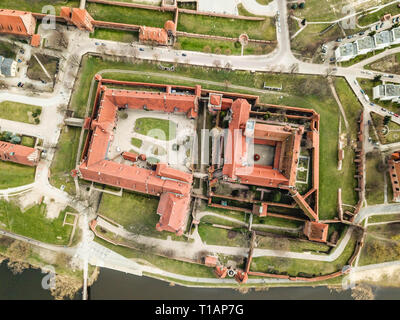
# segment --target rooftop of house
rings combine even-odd
[[[360,50],[367,49],[371,49],[375,47],[375,45],[374,38],[370,36],[366,36],[366,37],[361,38],[357,40],[358,49]]]
[[[343,56],[348,56],[357,55],[357,47],[355,43],[353,42],[349,43],[342,44],[339,48],[340,48],[340,55]]]
[[[21,145],[14,144],[2,141],[0,141],[0,160],[13,162],[29,166],[36,166],[40,159],[40,151],[34,148],[28,147]]]

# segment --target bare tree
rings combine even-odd
[[[220,68],[221,66],[221,61],[216,59],[216,60],[213,61],[213,65],[217,68]]]
[[[54,40],[56,45],[60,47],[67,48],[69,42],[67,37],[65,33],[64,32],[56,31],[55,34],[55,40]]]

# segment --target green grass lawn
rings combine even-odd
[[[368,218],[368,223],[376,223],[383,222],[400,220],[400,214],[388,214],[386,215],[378,215],[372,216]]]
[[[304,57],[309,58],[313,58],[313,61],[317,62],[321,62],[320,59],[321,59],[320,55],[316,55],[316,53],[322,44],[343,36],[339,27],[335,26],[331,29],[322,35],[319,33],[331,25],[329,24],[309,24],[293,39],[291,41],[291,47],[294,52],[298,52]],[[295,21],[290,21],[291,28],[293,32],[297,31],[298,27],[296,25]]]
[[[0,189],[14,188],[15,187],[22,186],[28,184],[33,183],[35,178],[35,167],[26,166],[10,162],[0,161]]]
[[[364,16],[359,18],[358,21],[359,25],[364,26],[366,26],[373,23],[377,23],[384,15],[389,13],[393,15],[396,15],[400,13],[400,8],[397,7],[397,3],[394,3],[394,4],[387,6],[380,10],[370,14]]]
[[[102,39],[107,40],[130,43],[134,41],[138,41],[138,34],[134,32],[125,31],[100,28],[96,28],[94,32],[90,34],[90,38]]]
[[[375,113],[372,112],[371,115],[372,121],[377,133],[379,140],[381,144],[386,144],[395,143],[400,141],[400,125],[392,121],[389,121],[389,122],[385,127],[384,122],[384,117]]]
[[[399,241],[400,223],[391,223],[393,224],[388,224],[373,226],[369,226],[367,229],[367,235],[365,243],[360,256],[359,265],[363,266],[364,265],[380,263],[391,261],[400,260],[400,243]]]
[[[384,203],[384,177],[385,171],[379,170],[379,165],[382,161],[380,153],[370,153],[366,155],[366,170],[367,174],[366,181],[366,200],[369,205]]]
[[[11,9],[38,13],[42,13],[42,9],[44,6],[51,5],[56,9],[56,14],[60,14],[61,7],[66,6],[72,7],[79,8],[80,0],[34,0],[30,1],[22,0],[1,0],[0,7],[6,9]]]
[[[7,58],[15,59],[16,55],[17,47],[10,43],[6,42],[0,41],[0,56]]]
[[[137,138],[132,138],[131,140],[131,144],[136,147],[139,148],[142,146],[142,140]]]
[[[251,39],[266,40],[275,40],[276,38],[275,27],[273,18],[266,17],[264,21],[237,20],[218,17],[214,17],[182,13],[179,15],[178,30],[180,31],[192,33],[213,35],[229,37],[235,38],[239,37],[242,33],[246,33]]]
[[[28,136],[22,136],[21,145],[23,145],[29,147],[34,147],[36,140],[36,138]]]
[[[72,178],[70,174],[72,169],[74,169],[76,165],[76,158],[79,144],[80,128],[69,127],[65,126],[62,130],[58,143],[56,152],[50,170],[51,174],[50,178],[50,182],[54,187],[60,188],[63,184],[65,187],[65,191],[71,194],[75,194],[75,186]]]
[[[178,37],[175,47],[176,49],[183,50],[196,51],[208,53],[212,53],[230,55],[241,55],[241,46],[239,42],[226,41],[210,40],[197,38],[183,37]],[[266,54],[272,51],[275,47],[275,45],[261,44],[253,43],[249,43],[244,49],[244,55],[257,55]]]
[[[348,260],[354,252],[356,241],[356,237],[352,235],[351,239],[341,255],[334,262],[326,262],[305,260],[284,258],[268,257],[259,257],[253,258],[250,271],[268,272],[272,272],[284,274],[288,274],[292,276],[301,275],[315,276],[329,274],[338,271],[345,265],[346,265]]]
[[[102,4],[91,3],[87,3],[86,8],[95,20],[107,21],[114,22],[138,25],[142,25],[146,26],[162,28],[167,20],[173,20],[174,14],[168,11],[164,12],[146,9],[135,8],[114,6]]]
[[[46,205],[44,204],[33,206],[25,212],[22,212],[18,206],[14,203],[0,200],[0,217],[1,227],[9,231],[44,242],[53,244],[64,245],[68,243],[71,231],[72,231],[72,226],[62,226],[65,213],[64,211],[60,213],[58,217],[54,219],[46,219]]]
[[[31,113],[37,112],[37,109],[41,111],[41,107],[30,105],[14,102],[8,101],[4,101],[0,103],[0,118],[13,121],[17,121],[32,124],[37,124],[34,119]]]
[[[135,123],[135,132],[139,133],[139,134],[151,136],[158,139],[163,140],[171,140],[175,139],[176,135],[176,131],[177,125],[175,122],[163,119],[151,118],[138,118]]]
[[[239,247],[249,247],[249,238],[248,233],[236,232],[232,232],[232,236],[229,235],[230,231],[223,229],[214,227],[210,225],[204,223],[200,223],[198,227],[198,231],[201,238],[203,242],[205,242],[209,245],[217,245]]]
[[[121,197],[105,193],[103,193],[98,213],[105,216],[122,225],[126,230],[135,234],[139,234],[159,238],[166,239],[169,235],[174,240],[185,241],[186,238],[178,237],[172,233],[166,232],[160,232],[155,229],[156,225],[159,221],[160,216],[157,213],[157,209],[159,201],[158,197],[148,195],[139,193],[125,191]]]
[[[51,81],[43,70],[36,58],[32,56],[28,64],[27,76],[31,79],[36,80]],[[51,77],[53,81],[55,80],[57,63],[59,60],[58,58],[51,56],[37,53],[36,55],[37,57],[43,65],[46,70]]]
[[[398,52],[397,54],[393,54],[386,56],[385,57],[375,61],[365,66],[366,69],[374,70],[384,72],[398,74],[400,73],[400,55]]]
[[[148,252],[139,251],[124,247],[120,246],[116,246],[109,243],[99,238],[95,238],[95,241],[108,248],[130,259],[135,259],[144,260],[153,265],[163,270],[183,275],[199,277],[214,278],[215,276],[212,268],[206,267],[203,265],[194,264],[186,262],[170,259],[152,254]]]

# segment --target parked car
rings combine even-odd
[[[365,34],[365,32],[363,31],[359,33],[360,36]]]
[[[381,108],[381,111],[386,112],[387,110],[385,108]]]
[[[331,58],[330,59],[331,62],[335,62],[336,59],[333,57]]]
[[[399,115],[398,114],[394,114],[395,117],[399,117]]]
[[[24,49],[20,49],[20,53],[23,54],[25,53]]]
[[[349,39],[354,38],[352,37],[354,36],[350,35],[346,37],[348,38],[346,39]]]
[[[17,60],[19,64],[20,63],[23,61],[20,59]]]
[[[394,112],[389,111],[387,112],[391,115],[394,115]]]
[[[370,105],[372,106],[376,105],[374,103],[370,102]]]
[[[394,78],[394,76],[392,75],[388,75],[389,78]]]
[[[100,43],[96,42],[95,43],[96,46],[100,45]]]
[[[337,42],[342,42],[342,39],[341,38],[337,38],[336,41]]]
[[[187,54],[183,53],[182,52],[182,56],[187,56]]]
[[[20,87],[21,87],[22,82],[18,82],[17,86]]]
[[[139,48],[139,51],[144,51],[144,49],[143,48]]]

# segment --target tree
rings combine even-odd
[[[386,125],[388,125],[391,120],[391,116],[387,115],[386,115],[383,120],[383,124]]]
[[[291,9],[295,10],[296,8],[297,10],[298,5],[295,3],[293,3],[291,7]]]
[[[301,2],[298,7],[301,9],[304,9],[305,7],[305,2]]]
[[[216,68],[220,68],[221,66],[221,61],[219,60],[215,60],[214,59],[213,64]]]
[[[373,82],[379,82],[381,80],[382,76],[383,75],[376,75],[373,80]]]
[[[206,53],[210,53],[211,51],[211,47],[208,45],[207,45],[203,47],[203,51]]]

